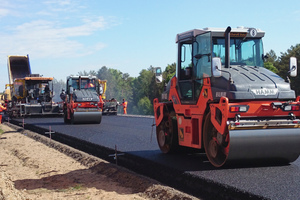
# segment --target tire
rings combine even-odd
[[[75,125],[74,114],[69,114],[72,115],[70,117],[70,119],[71,117],[70,122],[73,126],[74,123]]]
[[[68,119],[67,118],[67,110],[65,108],[64,113],[64,123],[66,124],[70,124],[70,120]]]
[[[208,115],[206,117],[204,125],[203,140],[204,147],[206,154],[207,157],[211,164],[215,166],[216,167],[220,167],[224,164],[227,159],[227,156],[225,152],[225,149],[229,146],[225,147],[219,144],[218,143],[216,138],[218,133],[211,121],[211,113],[208,113]]]
[[[177,123],[177,121],[173,119],[176,116],[174,111],[172,111],[168,114],[166,114],[166,115],[161,123],[156,129],[156,133],[158,145],[160,149],[163,153],[171,153],[176,152],[179,146],[178,143]]]
[[[97,124],[100,124],[102,120],[102,114],[100,118],[98,122],[97,120]]]

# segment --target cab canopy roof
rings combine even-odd
[[[16,81],[18,80],[22,80],[29,81],[27,80],[38,81],[52,81],[53,79],[53,77],[26,77],[22,78],[19,78],[15,79]]]
[[[69,78],[76,79],[80,79],[78,78],[85,79],[97,79],[97,77],[95,76],[68,76],[67,79],[71,79]]]
[[[226,28],[205,28],[203,29],[195,29],[178,34],[177,33],[176,39],[176,43],[184,41],[189,40],[192,38],[204,33],[211,32],[212,37],[224,37],[225,32]],[[265,32],[259,29],[252,28],[246,27],[238,27],[236,28],[232,28],[230,34],[231,37],[251,37],[260,38],[264,37]]]

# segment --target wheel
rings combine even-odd
[[[70,124],[70,121],[67,117],[67,110],[65,108],[64,113],[64,123],[69,124]]]
[[[102,120],[102,114],[101,116],[97,122],[95,123],[100,124]]]
[[[159,147],[163,153],[168,153],[175,152],[178,147],[178,139],[177,128],[177,124],[176,120],[172,119],[175,117],[175,113],[173,110],[171,113],[166,116],[165,117],[159,126],[157,127],[156,132],[157,136],[157,140]]]
[[[71,114],[70,115],[70,119],[71,117],[70,122],[72,124],[74,124],[75,123],[74,114],[75,113]]]
[[[210,163],[216,167],[221,167],[225,162],[228,156],[229,145],[229,141],[222,140],[222,144],[219,143],[220,139],[218,139],[217,140],[218,135],[220,137],[221,136],[218,132],[213,125],[211,121],[211,113],[209,113],[206,117],[204,125],[203,140],[204,147],[206,154],[207,158],[209,159]]]

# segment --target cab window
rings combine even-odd
[[[193,45],[193,60],[194,68],[193,68],[195,79],[202,79],[207,77],[211,77],[211,36],[210,32],[198,36],[197,35],[196,40]]]

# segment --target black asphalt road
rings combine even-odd
[[[264,166],[251,163],[240,165],[235,165],[220,169],[214,168],[207,160],[204,154],[188,154],[166,155],[161,153],[156,142],[155,127],[152,131],[153,118],[148,117],[114,116],[103,116],[101,124],[64,125],[62,118],[25,118],[25,123],[32,124],[45,128],[51,128],[51,130],[69,135],[97,144],[114,149],[116,144],[118,150],[120,151],[139,156],[179,169],[191,174],[223,185],[227,185],[238,189],[239,190],[247,192],[267,198],[281,200],[283,199],[296,200],[300,199],[300,160],[299,158],[294,162],[288,165],[282,166]]]

